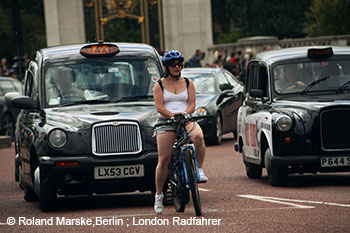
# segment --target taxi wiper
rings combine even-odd
[[[133,100],[139,100],[144,99],[153,98],[153,95],[139,95],[137,96],[127,96],[123,97],[116,101],[117,102],[121,102]]]
[[[91,100],[85,100],[70,102],[71,103],[60,104],[60,106],[69,106],[81,104],[93,104],[108,103],[112,101],[108,100],[94,99],[93,99]]]
[[[301,92],[303,95],[307,93],[311,88],[317,84],[326,80],[330,78],[332,76],[328,76],[324,77],[320,79],[313,81],[307,85],[305,89]],[[333,75],[332,77],[334,77]]]
[[[336,92],[337,94],[342,93],[345,88],[350,85],[350,80],[346,82],[339,88],[338,88]]]

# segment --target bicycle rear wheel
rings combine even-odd
[[[183,177],[181,173],[181,165],[177,163],[173,163],[174,169],[173,175],[172,176],[169,181],[169,185],[172,192],[173,200],[174,205],[177,212],[184,212],[186,204],[189,198],[189,192],[184,181]]]
[[[198,189],[196,177],[194,169],[195,168],[193,159],[192,158],[192,154],[193,154],[192,150],[188,149],[186,149],[184,153],[186,167],[188,175],[190,188],[192,196],[193,203],[197,217],[202,215],[201,208],[200,198]]]

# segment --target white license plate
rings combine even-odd
[[[95,167],[94,170],[94,178],[97,179],[102,179],[123,178],[144,177],[144,165],[127,165],[125,166],[113,166]]]
[[[321,167],[333,167],[346,166],[350,166],[350,156],[343,156],[339,157],[322,157],[321,160]]]

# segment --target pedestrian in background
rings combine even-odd
[[[189,62],[190,67],[202,67],[201,62],[201,60],[203,60],[205,56],[205,52],[204,52],[199,49],[198,48],[195,52],[195,53],[192,57]]]
[[[9,69],[8,74],[9,77],[16,79],[18,78],[17,74],[14,69]]]
[[[0,76],[8,76],[9,67],[7,63],[7,60],[4,56],[1,60],[0,71]]]

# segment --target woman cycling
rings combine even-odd
[[[154,87],[154,98],[156,107],[158,114],[158,119],[157,123],[161,123],[165,122],[176,114],[181,113],[186,115],[192,113],[195,109],[195,104],[196,98],[194,85],[192,81],[181,76],[181,71],[183,67],[184,58],[179,51],[173,50],[165,53],[162,58],[162,62],[166,69],[165,77],[156,83]],[[155,175],[156,191],[154,207],[156,213],[160,214],[163,210],[163,198],[164,196],[162,192],[164,184],[167,178],[168,170],[168,165],[171,160],[172,151],[176,136],[175,133],[175,125],[165,125],[156,128],[155,133],[157,141],[158,157],[158,162]],[[200,182],[205,182],[209,179],[205,175],[202,169],[206,150],[203,133],[200,127],[195,121],[186,126],[192,141],[195,146],[199,170]]]

